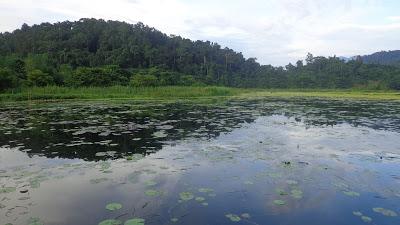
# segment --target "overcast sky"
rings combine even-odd
[[[331,56],[351,56],[361,54],[367,54],[382,50],[391,50],[400,49],[400,0],[394,0],[110,0],[0,0],[0,32],[11,31],[20,27],[24,22],[30,25],[45,22],[54,22],[68,20],[77,20],[81,18],[99,18],[124,21],[131,23],[135,23],[139,21],[156,28],[167,34],[175,34],[195,40],[209,40],[242,52],[247,57],[256,57],[261,64],[285,65],[289,62],[294,62],[298,59],[303,59],[308,52],[318,55]]]

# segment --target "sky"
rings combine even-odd
[[[172,34],[195,40],[208,40],[242,53],[246,57],[256,57],[261,64],[271,64],[277,66],[282,66],[300,59],[304,59],[308,51],[314,55],[329,56],[349,56],[369,54],[384,50],[400,50],[400,0],[394,0],[219,0],[85,0],[0,0],[0,32],[12,31],[20,27],[24,23],[31,25],[46,22],[73,21],[82,18],[93,18],[124,21],[130,23],[142,22],[167,34]]]

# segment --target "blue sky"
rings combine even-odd
[[[333,56],[349,56],[372,53],[377,51],[400,49],[400,1],[395,0],[267,0],[169,0],[17,0],[0,0],[0,31],[11,31],[20,27],[24,22],[30,25],[45,22],[54,22],[68,20],[77,20],[84,17],[99,18],[124,21],[131,23],[141,22],[154,27],[168,34],[174,34],[197,40],[209,40],[234,49],[241,52],[247,57],[256,57],[261,64],[283,65],[304,58],[308,51],[316,55]]]

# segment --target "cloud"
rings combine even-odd
[[[340,0],[332,1],[310,0],[261,0],[233,1],[223,0],[219,1],[205,0],[201,1],[189,0],[112,0],[88,0],[84,1],[78,0],[0,0],[0,21],[0,31],[10,31],[19,27],[24,23],[33,24],[44,22],[54,22],[66,20],[77,20],[83,17],[90,17],[125,21],[129,23],[135,23],[141,21],[168,34],[174,34],[193,39],[209,40],[234,49],[241,52],[247,57],[257,57],[262,64],[284,65],[302,58],[309,52],[318,55],[343,55],[348,56],[398,48],[395,41],[400,34],[400,16],[394,9],[400,7],[400,3],[396,1],[388,3],[375,0]]]

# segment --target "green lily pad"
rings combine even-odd
[[[92,184],[98,184],[104,182],[108,180],[108,178],[99,178],[95,179],[91,179],[90,182]]]
[[[282,200],[275,200],[272,202],[276,205],[285,205],[286,203],[286,201]]]
[[[123,224],[126,225],[144,225],[145,223],[145,219],[139,218],[136,218],[128,220]]]
[[[98,225],[121,225],[122,223],[120,220],[110,219],[106,220],[105,220],[99,223]]]
[[[391,210],[379,207],[375,207],[377,208],[373,208],[373,211],[377,213],[380,213],[385,216],[394,217],[398,216],[397,213]]]
[[[179,221],[179,219],[177,218],[171,218],[171,222],[175,223]]]
[[[44,225],[40,220],[39,218],[30,218],[28,221],[28,225]]]
[[[156,190],[150,189],[151,190],[146,190],[145,193],[147,196],[154,197],[158,196],[162,194],[161,192]]]
[[[231,220],[233,222],[237,222],[241,221],[241,219],[238,215],[232,214],[226,214],[228,215],[224,215]]]
[[[0,194],[5,193],[11,193],[16,191],[16,187],[2,187],[4,188],[0,188]]]
[[[277,194],[282,195],[280,196],[288,195],[288,193],[284,190],[280,188],[277,188],[276,190]]]
[[[214,192],[214,190],[210,188],[199,188],[198,191],[202,193],[210,193]]]
[[[106,209],[112,211],[118,210],[122,208],[122,205],[119,203],[111,203],[106,205]]]
[[[372,220],[373,219],[367,216],[361,216],[361,219],[365,222],[370,223]]]
[[[196,197],[195,200],[199,202],[201,202],[205,201],[205,198],[203,197]]]
[[[153,186],[157,185],[157,182],[156,182],[152,180],[148,180],[150,181],[147,181],[146,180],[145,185],[151,187],[149,186]]]
[[[361,217],[363,214],[362,213],[358,211],[354,211],[353,214],[353,215]]]
[[[182,192],[178,195],[180,195],[180,199],[184,201],[188,201],[194,198],[194,195],[192,193],[188,192]]]
[[[303,193],[302,191],[297,189],[293,189],[291,192],[291,196],[296,199],[301,199],[303,197]]]

